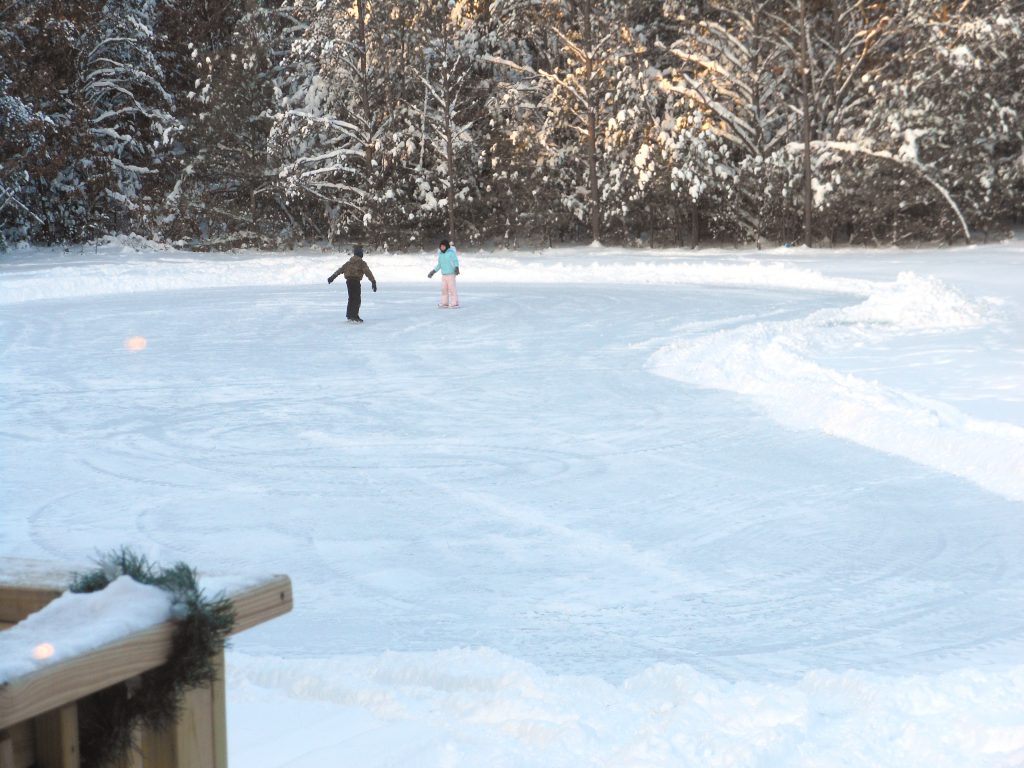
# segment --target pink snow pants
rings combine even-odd
[[[456,285],[456,277],[453,273],[452,275],[442,275],[440,306],[458,307],[459,303],[458,295]]]

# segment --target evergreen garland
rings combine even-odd
[[[165,664],[136,678],[98,692],[79,702],[80,754],[83,768],[100,768],[121,761],[132,748],[137,725],[157,730],[172,726],[179,717],[184,697],[189,690],[211,684],[216,675],[213,659],[222,649],[235,621],[234,607],[224,595],[208,599],[199,586],[195,570],[181,561],[169,568],[160,568],[126,547],[98,558],[96,571],[77,575],[69,589],[73,592],[84,593],[101,590],[123,574],[140,583],[159,587],[171,593],[176,624],[170,656]]]

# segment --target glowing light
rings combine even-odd
[[[55,653],[55,649],[53,645],[49,643],[43,643],[32,649],[32,657],[36,660],[44,660],[52,657]]]
[[[132,336],[125,339],[124,344],[125,349],[135,352],[144,350],[147,346],[147,341],[145,337],[135,335],[137,336]]]

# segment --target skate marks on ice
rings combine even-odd
[[[1001,620],[1001,611],[1020,604],[1019,588],[993,601],[1000,586],[1020,579],[1019,567],[1009,574],[989,566],[1006,558],[1001,550],[961,551],[976,515],[970,503],[946,502],[963,494],[959,481],[937,478],[928,470],[811,436],[789,435],[779,458],[765,466],[764,451],[780,451],[779,439],[736,427],[736,402],[711,396],[697,404],[667,386],[639,391],[631,367],[616,357],[630,346],[608,329],[624,321],[611,313],[596,348],[563,348],[562,310],[531,289],[513,298],[513,313],[537,318],[528,338],[551,354],[516,359],[510,343],[497,357],[496,371],[509,364],[510,376],[476,413],[496,420],[501,438],[562,447],[556,461],[573,467],[569,477],[561,468],[546,481],[512,465],[485,479],[474,468],[474,455],[495,455],[503,443],[464,431],[438,432],[435,451],[441,466],[414,461],[388,465],[392,474],[402,471],[403,494],[425,500],[409,526],[424,525],[415,542],[430,541],[433,530],[443,531],[448,557],[409,541],[401,556],[433,573],[466,569],[479,583],[469,591],[457,578],[443,590],[461,598],[432,605],[449,627],[476,613],[471,637],[530,659],[544,645],[569,668],[587,670],[601,652],[605,670],[617,670],[667,653],[727,676],[754,663],[798,671],[804,664],[856,665],[858,659],[896,670],[909,648],[961,645],[990,621],[1004,625],[1002,658],[1011,658],[1020,631]],[[558,403],[524,414],[522,402],[542,402],[519,382],[541,380],[554,359],[580,373],[570,397],[553,398],[557,385],[541,387]],[[600,297],[581,313],[589,334],[615,303]],[[464,340],[466,346],[482,350],[493,344],[503,320]],[[410,620],[404,648],[430,649],[430,639]],[[457,366],[442,378],[474,393],[474,375]],[[961,595],[949,583],[956,562],[970,573],[970,588]],[[909,505],[900,497],[906,487],[918,488],[919,501]],[[679,415],[698,412],[703,423],[698,428]],[[922,628],[951,625],[946,638]],[[521,582],[512,595],[503,584],[516,578]],[[646,627],[641,633],[622,632],[623,626]],[[842,477],[845,489],[837,494],[833,479]],[[1009,517],[993,523],[1011,530]],[[734,491],[738,478],[750,488]],[[591,392],[587,380],[601,376]],[[938,481],[938,490],[919,491]],[[986,500],[1001,509],[1015,506]],[[506,434],[513,423],[521,434]],[[920,528],[937,531],[922,538]]]
[[[527,285],[475,287],[474,318],[453,337],[437,333],[452,326],[411,288],[376,295],[375,324],[341,342],[323,329],[343,311],[295,289],[236,289],[158,294],[72,300],[69,314],[44,301],[2,309],[0,320],[15,322],[19,346],[9,350],[4,386],[25,408],[4,414],[5,472],[19,480],[10,510],[27,522],[3,542],[80,561],[128,536],[156,559],[182,559],[223,570],[259,566],[289,572],[307,598],[286,627],[269,626],[245,642],[250,650],[316,655],[326,649],[373,654],[385,649],[426,652],[468,644],[491,647],[549,669],[623,679],[659,662],[686,663],[727,678],[796,676],[813,667],[931,671],[1020,657],[1021,584],[1019,507],[938,472],[810,431],[782,431],[741,396],[684,386],[640,370],[650,351],[637,345],[675,328],[691,334],[777,322],[796,322],[847,297],[709,288]],[[145,333],[151,344],[135,356],[119,346],[128,331]],[[55,501],[53,468],[69,495]]]

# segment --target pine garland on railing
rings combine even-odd
[[[122,760],[133,747],[138,726],[159,730],[173,725],[178,719],[185,695],[189,690],[211,684],[217,675],[214,662],[234,624],[235,616],[231,601],[222,595],[212,598],[206,597],[199,586],[196,571],[181,561],[170,568],[160,568],[126,547],[98,558],[96,571],[76,576],[69,589],[73,592],[99,591],[124,574],[140,583],[156,586],[172,594],[175,626],[170,657],[165,664],[134,679],[98,692],[79,703],[79,737],[82,768],[102,768]]]

